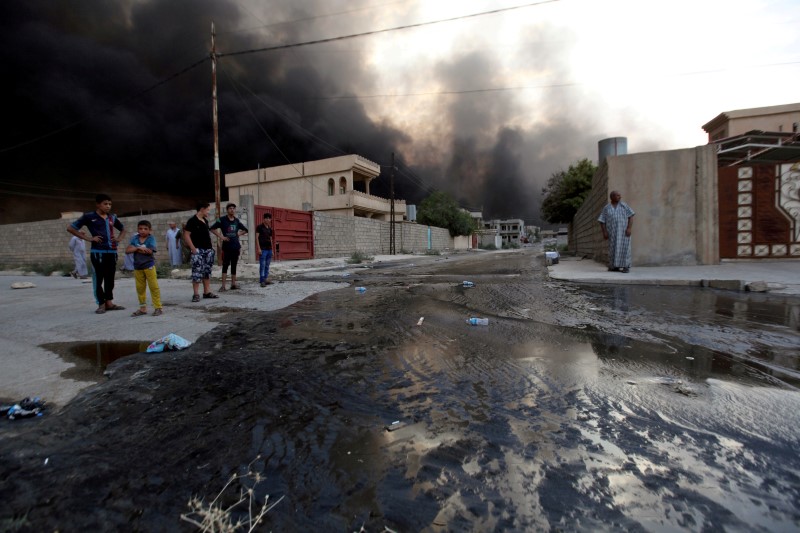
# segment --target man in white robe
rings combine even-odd
[[[172,266],[178,266],[182,264],[182,259],[180,237],[180,231],[177,227],[177,225],[173,220],[167,223],[169,227],[166,233],[166,241],[167,249],[170,260]]]
[[[621,201],[621,194],[613,190],[610,194],[610,203],[605,206],[597,220],[600,223],[604,239],[609,241],[609,257],[608,270],[629,273],[631,265],[631,236],[635,212],[625,203]]]

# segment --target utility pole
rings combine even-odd
[[[391,157],[390,182],[390,242],[389,251],[390,255],[396,255],[395,223],[395,212],[394,189],[394,171],[395,167],[394,152],[392,152]]]
[[[212,75],[212,94],[213,138],[214,160],[214,176],[215,198],[215,213],[217,218],[221,219],[220,178],[219,151],[218,142],[218,118],[217,95],[217,88],[216,65],[217,57],[215,43],[215,29],[213,21],[211,24],[211,53]],[[217,241],[216,252],[218,263],[221,264],[222,260],[222,255],[220,252],[220,245]]]
[[[212,21],[211,28],[211,54],[212,76],[212,95],[213,117],[213,138],[214,160],[214,173],[215,201],[216,217],[221,219],[220,178],[218,127],[217,87],[216,65],[217,57],[215,45],[215,31],[214,24]]]

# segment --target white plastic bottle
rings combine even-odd
[[[489,318],[482,318],[472,317],[468,319],[467,318],[467,323],[471,325],[475,325],[488,326],[489,322]]]

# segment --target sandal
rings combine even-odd
[[[203,298],[210,299],[214,299],[219,298],[219,296],[213,293],[209,292],[210,293],[205,293],[203,294]]]
[[[200,300],[200,296],[197,294],[193,295],[191,302],[199,302]]]
[[[219,288],[218,292],[225,292],[227,289],[223,286]],[[233,289],[233,287],[230,288]]]
[[[114,304],[110,307],[107,306],[106,309],[107,311],[124,310],[125,308],[125,307],[118,305]]]
[[[135,317],[142,316],[147,314],[147,312],[140,309],[138,309],[130,315],[132,316],[130,317]]]
[[[240,289],[239,285],[231,285],[230,290],[238,290]]]
[[[160,308],[157,309],[156,308],[152,315],[153,316],[161,316],[163,313],[162,309]]]
[[[103,314],[106,312],[106,308],[101,306],[94,312],[97,314]]]

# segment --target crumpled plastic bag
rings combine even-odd
[[[42,416],[42,411],[44,410],[46,402],[42,400],[39,397],[31,398],[26,397],[18,403],[13,405],[6,405],[0,406],[0,414],[5,415],[10,420],[14,420],[20,418],[25,418],[38,416]]]
[[[171,333],[159,339],[154,341],[147,347],[146,352],[149,353],[159,353],[164,351],[179,350],[184,349],[190,346],[191,342],[173,333]]]

